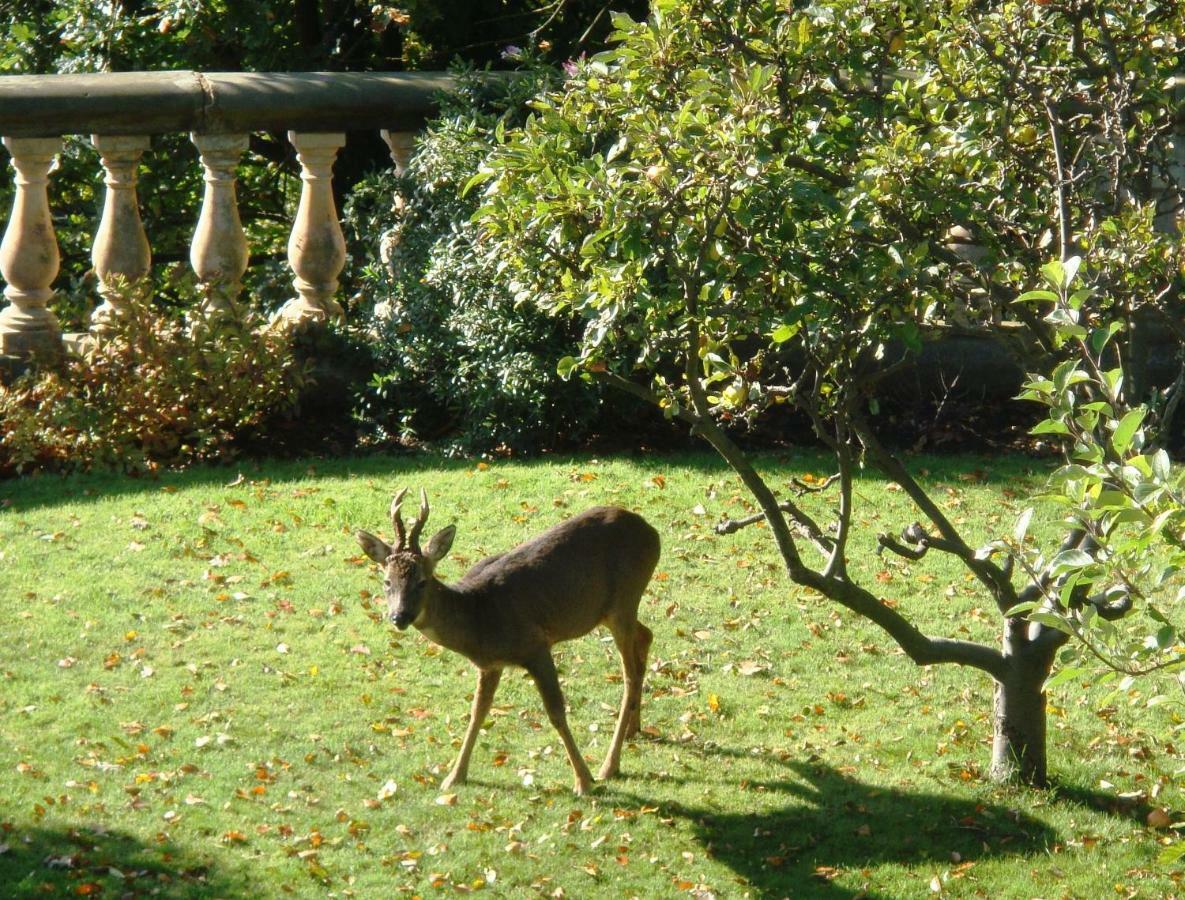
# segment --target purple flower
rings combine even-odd
[[[507,60],[517,60],[521,59],[523,53],[522,48],[515,45],[510,45],[503,50],[501,54],[502,59]]]

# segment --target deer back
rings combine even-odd
[[[566,520],[506,553],[479,561],[453,588],[473,599],[476,613],[489,621],[490,634],[503,631],[541,632],[548,644],[585,635],[626,603],[636,605],[656,565],[660,550],[658,534],[643,518],[627,510],[613,507],[595,507]]]

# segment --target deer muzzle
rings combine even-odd
[[[408,610],[400,610],[390,615],[391,622],[400,630],[406,630],[408,626],[412,623],[414,617]]]

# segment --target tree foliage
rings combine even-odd
[[[381,175],[352,196],[345,216],[370,249],[379,233],[381,260],[366,269],[361,293],[374,302],[374,376],[362,398],[361,414],[387,434],[469,452],[484,452],[501,448],[528,452],[580,440],[600,417],[599,389],[577,381],[564,381],[556,374],[556,361],[567,352],[578,333],[572,317],[548,317],[529,304],[517,303],[499,261],[479,252],[480,229],[470,221],[477,206],[476,196],[461,197],[464,184],[496,144],[495,133],[522,123],[530,97],[556,78],[554,70],[542,66],[511,80],[491,79],[471,70],[459,72],[458,92],[442,99],[441,114],[421,138],[406,176]]]
[[[1082,260],[1073,257],[1044,267],[1045,287],[1024,293],[1019,300],[1050,308],[1044,319],[1052,326],[1056,344],[1073,352],[1047,376],[1032,376],[1022,396],[1048,407],[1048,416],[1034,431],[1064,438],[1066,462],[1052,477],[1050,499],[1065,509],[1068,523],[1085,537],[1076,545],[1047,560],[1039,548],[1026,544],[1023,524],[1019,526],[1009,550],[1044,592],[1041,600],[1026,604],[1034,616],[1078,639],[1055,681],[1081,677],[1093,662],[1129,679],[1185,663],[1178,622],[1185,591],[1179,575],[1185,568],[1185,468],[1174,466],[1166,448],[1157,442],[1172,411],[1128,400],[1129,385],[1114,343],[1123,330],[1123,321],[1094,319],[1082,312],[1093,291],[1075,283]],[[1165,695],[1153,691],[1151,703],[1166,700]]]
[[[587,320],[583,341],[562,367],[650,399],[708,440],[742,476],[768,526],[792,579],[880,624],[918,663],[955,662],[984,670],[997,682],[995,772],[1038,782],[1045,780],[1043,682],[1068,634],[1029,603],[1066,611],[1048,585],[1065,586],[1059,554],[1090,551],[1088,533],[1074,520],[1032,573],[1016,563],[1031,559],[1004,542],[975,549],[876,434],[872,393],[914,349],[957,319],[990,326],[1006,318],[1023,322],[1039,360],[1055,363],[1073,351],[1057,333],[1061,314],[1011,302],[1038,279],[1042,264],[1086,252],[1093,291],[1077,300],[1091,323],[1140,315],[1176,330],[1180,265],[1174,219],[1181,207],[1180,184],[1174,179],[1175,63],[1185,12],[1171,3],[848,0],[791,7],[769,0],[663,0],[646,23],[616,17],[616,45],[536,104],[535,115],[472,181],[482,187],[486,248],[512,271],[520,296],[556,313],[577,312]],[[1002,614],[1003,648],[926,635],[847,572],[847,546],[855,524],[852,479],[858,465],[870,465],[901,484],[923,520],[881,540],[881,548],[918,560],[931,550],[954,555]],[[777,497],[721,425],[789,409],[803,413],[836,458],[835,499],[824,522],[796,498]],[[1148,381],[1127,388],[1123,402],[1168,412],[1181,385],[1157,393]]]

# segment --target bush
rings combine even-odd
[[[258,441],[272,425],[292,412],[307,380],[306,367],[296,361],[291,336],[279,331],[245,328],[188,333],[183,324],[153,311],[140,310],[113,322],[111,331],[80,355],[67,357],[59,367],[28,372],[8,387],[0,386],[0,477],[37,471],[66,471],[113,467],[132,473],[151,473],[160,467],[230,459],[249,441]]]
[[[576,441],[588,435],[600,415],[600,392],[593,385],[560,380],[555,367],[582,329],[574,319],[550,318],[516,299],[500,267],[475,250],[480,235],[470,220],[476,208],[476,196],[465,196],[464,188],[496,142],[495,132],[524,121],[529,100],[556,75],[544,69],[511,79],[490,79],[473,72],[461,72],[459,92],[444,99],[441,115],[422,138],[405,178],[382,174],[356,190],[345,213],[353,247],[379,233],[381,262],[364,271],[361,294],[374,306],[359,311],[372,317],[376,374],[359,399],[360,414],[385,435],[436,443],[447,449],[471,452],[502,448],[524,453]]]

